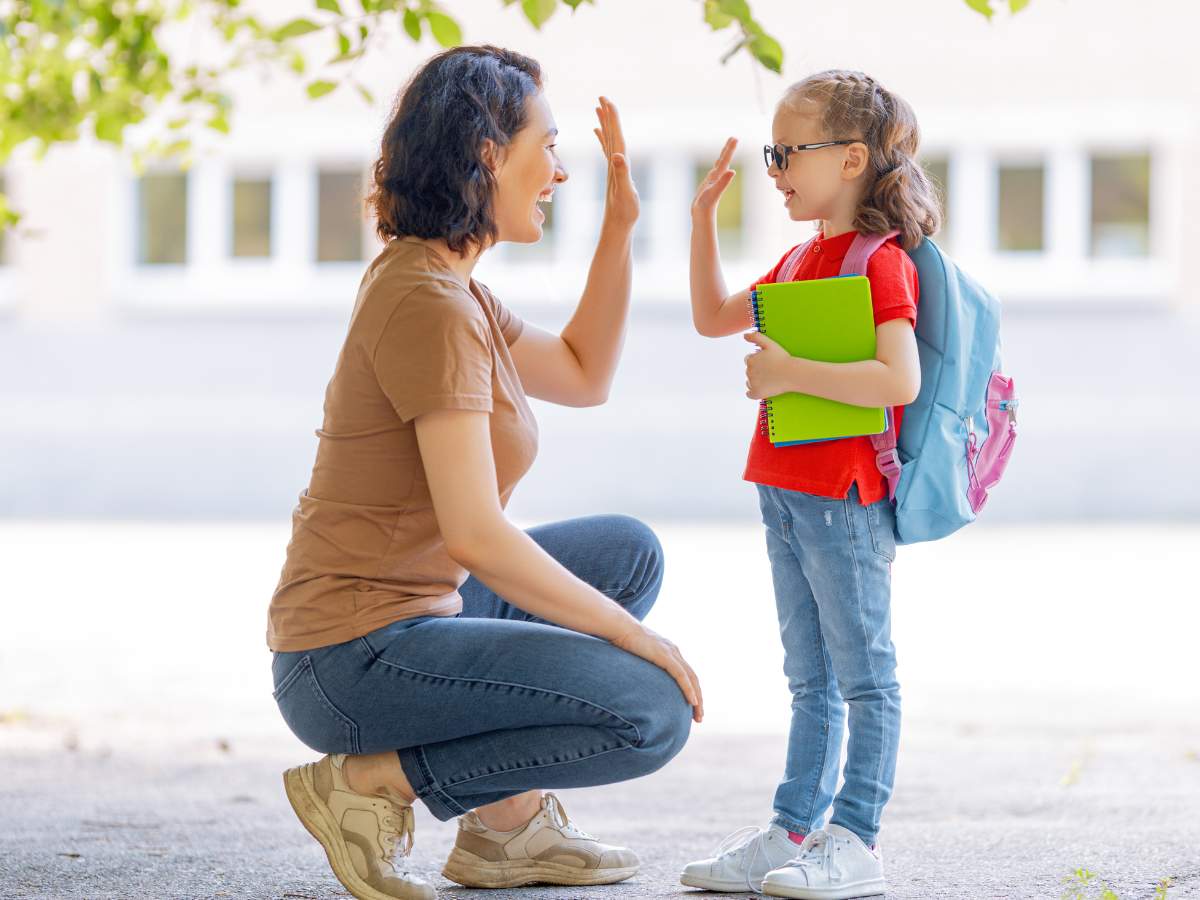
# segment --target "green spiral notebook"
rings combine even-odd
[[[760,285],[751,293],[750,306],[755,327],[794,356],[831,363],[855,362],[876,358],[876,338],[869,280],[863,276],[842,276],[829,278]],[[860,407],[802,393],[790,392],[762,401],[760,409],[760,425],[773,444],[779,446],[882,433],[886,428],[886,408]]]

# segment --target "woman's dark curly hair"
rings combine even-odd
[[[373,165],[373,183],[366,201],[377,219],[376,230],[382,242],[401,236],[444,239],[451,250],[461,253],[487,246],[498,238],[493,209],[495,178],[483,158],[485,139],[505,148],[527,122],[526,100],[541,90],[541,68],[535,60],[511,51],[487,45],[457,47],[436,55],[420,68],[398,95],[383,136],[380,156]]]

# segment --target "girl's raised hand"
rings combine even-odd
[[[608,172],[605,211],[605,220],[618,226],[631,228],[637,220],[640,209],[639,198],[631,176],[624,137],[617,109],[611,101],[601,96],[596,111],[600,124],[594,131],[599,141],[608,164]]]
[[[735,176],[735,171],[729,166],[737,144],[737,138],[729,137],[726,142],[718,158],[699,186],[692,204],[692,218],[713,215],[721,196]]]

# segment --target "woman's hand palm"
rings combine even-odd
[[[594,130],[608,164],[605,217],[617,225],[632,226],[640,214],[640,200],[632,179],[623,132],[616,106],[606,98],[601,97],[596,112],[601,125]]]

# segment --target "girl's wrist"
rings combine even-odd
[[[801,393],[810,393],[807,375],[809,370],[806,364],[807,360],[799,357],[790,357],[785,367],[785,380],[790,391]]]

